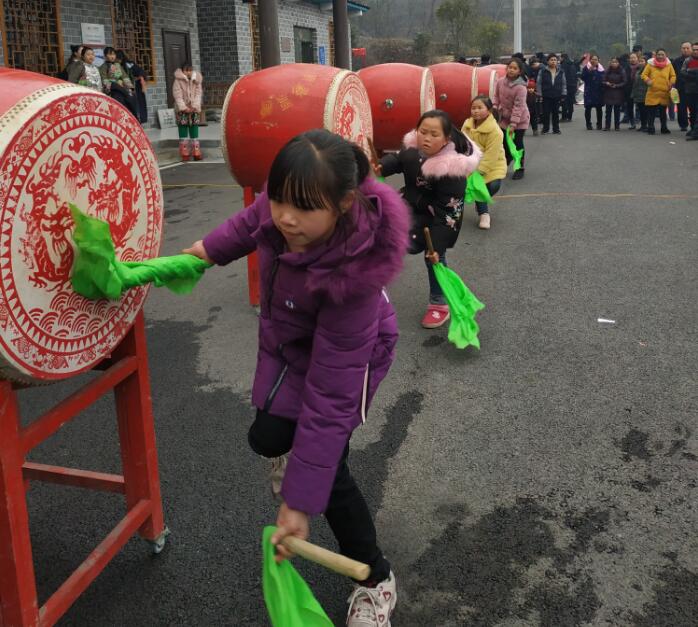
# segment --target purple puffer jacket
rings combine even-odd
[[[510,126],[515,130],[523,130],[529,128],[530,114],[527,104],[528,89],[527,88],[527,81],[520,77],[511,82],[506,76],[497,80],[492,100],[494,107],[498,110],[499,116],[499,124],[501,128],[505,129]]]
[[[272,222],[268,195],[263,191],[253,204],[228,219],[203,239],[207,254],[221,266],[258,250],[261,281],[261,304],[258,360],[251,400],[257,408],[297,421],[297,431],[282,486],[282,496],[290,508],[316,515],[325,511],[340,458],[353,430],[364,420],[367,408],[377,388],[392,364],[398,331],[395,313],[384,288],[399,275],[408,243],[409,211],[399,195],[389,186],[367,179],[359,188],[374,206],[367,208],[356,201],[349,214],[355,228],[348,233],[339,227],[328,241],[304,253],[284,252],[284,239]]]

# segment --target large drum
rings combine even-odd
[[[267,178],[272,163],[279,150],[293,137],[305,131],[316,128],[324,128],[358,144],[368,153],[368,139],[372,138],[373,128],[368,96],[362,83],[356,73],[328,66],[308,64],[286,64],[265,69],[242,77],[231,86],[226,97],[223,113],[223,153],[233,175],[242,186],[249,186],[259,192]]]
[[[66,378],[91,368],[111,352],[124,337],[142,306],[148,291],[144,288],[130,290],[118,301],[89,301],[73,292],[69,281],[74,255],[71,236],[73,225],[68,203],[74,203],[86,213],[109,221],[118,257],[122,260],[141,260],[157,256],[160,246],[163,209],[162,188],[156,159],[145,132],[129,112],[116,101],[96,91],[29,72],[0,68],[0,376],[27,382],[46,382]]]
[[[436,107],[434,80],[430,69],[403,63],[389,63],[368,67],[359,71],[359,75],[365,86],[370,100],[374,127],[374,142],[377,149],[381,151],[399,149],[405,134],[414,128],[421,114]]]
[[[446,62],[430,66],[435,85],[436,101],[437,108],[447,112],[457,127],[461,128],[466,119],[470,116],[471,103],[474,96],[472,83],[474,68],[467,64],[451,62]]]
[[[494,89],[496,81],[500,78],[506,75],[506,70],[507,66],[502,64],[494,64],[476,68],[473,77],[473,98],[480,94],[492,98],[494,94]]]

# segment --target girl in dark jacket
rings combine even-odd
[[[589,61],[584,67],[581,74],[581,79],[584,84],[584,101],[586,126],[587,130],[592,130],[591,114],[592,110],[596,110],[596,129],[601,131],[602,125],[602,117],[604,70],[600,64],[598,55],[595,54],[590,57]]]
[[[446,263],[446,251],[455,245],[461,226],[467,176],[477,169],[482,155],[481,150],[455,127],[447,113],[438,110],[423,113],[415,129],[403,137],[404,148],[397,154],[386,154],[376,168],[384,176],[400,173],[404,174],[405,186],[402,191],[404,199],[412,209],[414,223],[410,238],[410,253],[414,255],[426,251],[424,228],[429,227],[435,251],[441,263]],[[435,277],[432,266],[432,260],[426,259],[430,291],[429,305],[422,321],[423,328],[436,328],[441,326],[451,317],[442,291]]]
[[[294,138],[283,148],[272,163],[267,186],[253,204],[236,213],[186,252],[222,266],[256,251],[259,257],[262,296],[259,320],[259,352],[251,399],[258,412],[247,437],[255,453],[274,459],[271,487],[282,499],[277,518],[277,530],[272,538],[279,560],[290,556],[280,541],[287,536],[308,537],[311,517],[324,514],[344,555],[370,565],[369,579],[356,583],[351,597],[347,626],[388,625],[396,602],[396,578],[378,545],[373,518],[347,464],[350,434],[365,420],[367,407],[394,359],[398,332],[396,315],[384,288],[398,276],[406,252],[409,224],[408,211],[398,194],[389,186],[369,178],[370,163],[359,147],[325,130],[312,130]]]
[[[614,127],[616,131],[620,131],[620,118],[621,108],[625,99],[625,88],[627,81],[627,76],[625,71],[621,66],[618,58],[613,57],[610,61],[603,80],[604,94],[603,96],[606,109],[604,130],[609,132],[611,124],[611,114],[613,111],[614,121]]]

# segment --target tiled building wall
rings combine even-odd
[[[236,4],[230,0],[197,0],[199,42],[201,61],[201,71],[205,80],[204,103],[208,105],[217,106],[221,105],[229,87],[238,76],[238,62],[237,57],[238,51],[236,31]]]

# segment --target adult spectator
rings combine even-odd
[[[630,125],[630,129],[636,129],[636,123],[637,117],[634,105],[633,90],[637,73],[640,67],[637,52],[633,52],[629,55],[627,67],[624,67],[627,81],[624,91],[625,103],[625,112],[627,120],[622,120],[621,123],[627,121]]]
[[[588,61],[582,70],[581,79],[584,84],[584,101],[586,126],[587,130],[592,130],[591,114],[593,109],[596,111],[596,129],[601,131],[602,125],[603,89],[604,73],[604,69],[599,62],[599,58],[597,54],[592,54]]]
[[[567,94],[562,103],[562,122],[567,122],[572,121],[578,82],[578,74],[577,65],[566,52],[561,55],[561,68],[565,75]]]
[[[71,45],[71,56],[64,70],[58,74],[58,78],[75,83],[77,83],[82,73],[83,67],[83,62],[81,57],[83,49],[83,45]]]
[[[685,61],[691,56],[691,49],[692,47],[690,42],[684,42],[681,46],[681,55],[672,60],[672,64],[676,73],[677,78],[676,87],[679,93],[680,101],[677,106],[677,113],[678,123],[681,131],[687,131],[689,122],[688,117],[688,110],[686,102],[686,96],[684,82],[681,76],[681,70]]]
[[[485,55],[481,55],[480,66],[481,67],[487,66],[491,64],[491,56],[487,54],[483,54]]]
[[[684,88],[684,92],[686,96],[688,108],[690,112],[690,120],[691,130],[685,139],[690,140],[698,140],[698,42],[692,43],[691,56],[683,62],[680,74],[683,80]]]
[[[543,128],[542,133],[546,134],[550,131],[551,121],[554,134],[561,134],[559,126],[559,110],[561,99],[567,95],[567,87],[566,78],[563,72],[558,68],[558,56],[552,52],[547,59],[547,67],[542,68],[538,76],[536,92],[542,99],[543,105]]]
[[[148,122],[147,106],[147,102],[145,93],[146,89],[146,76],[145,72],[140,66],[130,59],[128,55],[125,51],[119,50],[117,53],[117,59],[126,70],[135,88],[136,103],[138,111],[138,120],[142,123]]]
[[[611,123],[611,115],[613,114],[614,127],[616,131],[620,131],[620,113],[621,107],[625,99],[625,87],[627,83],[627,78],[625,70],[622,67],[618,58],[613,57],[610,61],[603,80],[604,92],[604,104],[606,108],[605,124],[604,131],[610,131]]]
[[[643,54],[638,57],[638,69],[633,82],[632,95],[634,104],[640,124],[639,132],[647,132],[647,112],[645,103],[648,86],[642,78],[642,73],[647,63]]]
[[[649,60],[642,74],[642,78],[649,87],[647,93],[645,102],[648,112],[648,134],[655,135],[654,122],[657,116],[660,118],[661,134],[670,134],[667,124],[667,108],[671,103],[670,93],[676,81],[676,76],[673,66],[667,57],[665,49],[659,48],[656,52],[655,57]]]

